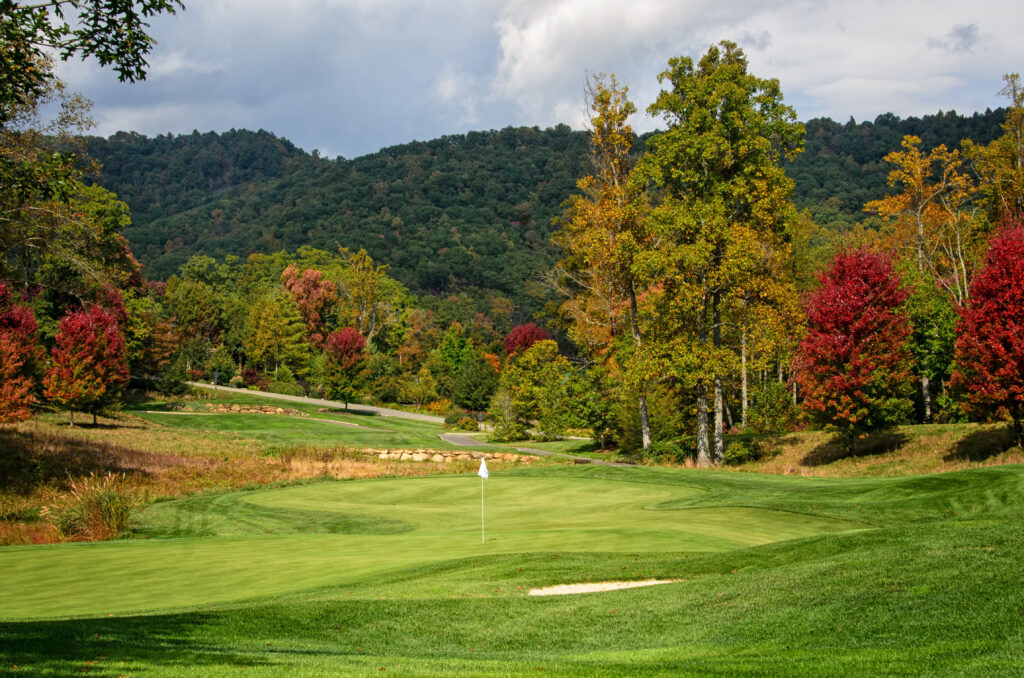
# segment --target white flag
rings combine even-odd
[[[477,474],[483,479],[487,479],[489,475],[485,459],[481,457],[481,464]]]

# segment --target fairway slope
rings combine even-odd
[[[553,675],[1018,675],[1024,656],[1024,592],[1020,564],[1024,556],[1024,468],[1003,467],[912,478],[828,480],[637,468],[554,467],[493,474],[486,482],[487,542],[480,545],[480,478],[464,476],[322,483],[264,491],[225,494],[153,505],[144,518],[150,539],[109,543],[10,548],[0,551],[0,616],[0,667],[18,664],[41,676],[75,673],[97,661],[109,675],[237,675],[321,675],[389,671],[409,675],[498,675],[547,673]],[[565,584],[674,578],[678,583],[577,596],[530,597],[529,589]]]

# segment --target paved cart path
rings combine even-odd
[[[280,394],[221,386],[217,386],[196,382],[187,382],[192,386],[212,390],[218,390],[241,394],[315,405],[345,410],[346,404],[342,402],[298,396]],[[445,419],[438,416],[409,412],[388,408],[359,404],[348,404],[348,410],[354,412],[372,412],[380,416],[406,419],[443,424]]]

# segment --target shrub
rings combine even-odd
[[[444,426],[449,429],[468,431],[477,431],[479,427],[475,418],[458,408],[453,408],[445,417]]]
[[[246,386],[251,387],[257,384],[262,378],[258,371],[254,368],[250,367],[243,368],[242,375],[241,375]]]
[[[272,382],[282,383],[286,383],[290,384],[295,383],[295,378],[293,372],[285,365],[281,365],[275,370]]]
[[[302,386],[294,382],[270,381],[263,390],[267,392],[295,396],[305,396],[305,392]]]
[[[62,509],[52,506],[45,507],[40,514],[50,519],[62,538],[96,541],[114,539],[131,527],[137,500],[125,482],[125,475],[110,473],[100,477],[91,472],[89,476],[70,480],[72,503]]]
[[[446,414],[452,409],[453,405],[451,400],[444,398],[439,400],[433,401],[426,405],[427,409],[431,414],[438,415]]]
[[[744,436],[730,442],[727,447],[724,453],[723,462],[727,465],[739,465],[760,460],[765,456],[762,445],[756,440],[749,436]]]
[[[231,377],[228,383],[231,387],[237,388],[241,388],[245,387],[245,380],[239,375]]]
[[[678,441],[660,440],[652,442],[643,458],[645,462],[655,464],[669,464],[682,463],[687,456],[692,456],[692,453],[682,444]]]

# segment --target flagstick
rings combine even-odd
[[[481,477],[481,543],[484,544],[485,542],[484,535],[485,537],[484,516],[484,479],[485,478]]]

